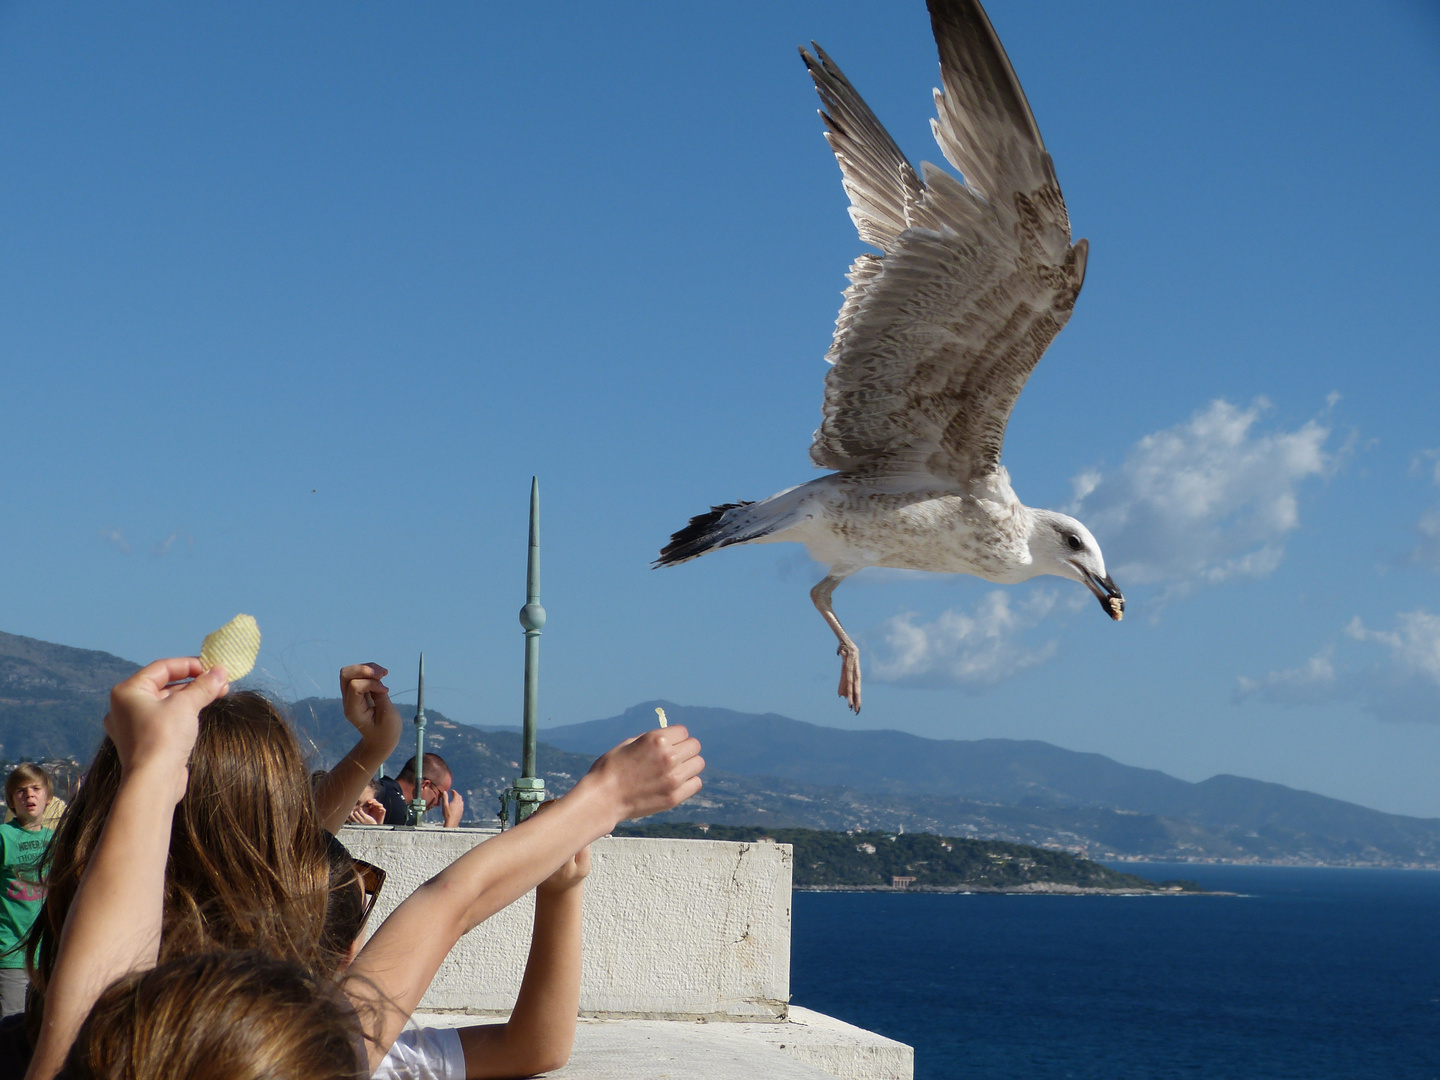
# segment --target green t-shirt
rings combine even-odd
[[[41,863],[53,830],[45,828],[26,830],[13,821],[0,824],[0,968],[20,968],[24,966],[24,949],[15,947],[22,942],[41,909],[46,891],[42,881]]]

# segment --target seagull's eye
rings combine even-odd
[[[1084,548],[1084,543],[1076,534],[1068,534],[1066,537],[1067,543],[1072,550],[1079,551]]]

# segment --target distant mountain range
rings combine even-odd
[[[1440,865],[1440,820],[1394,815],[1277,784],[1222,774],[1194,784],[1154,770],[1123,765],[1099,754],[1075,752],[1034,740],[933,740],[894,730],[852,731],[822,727],[773,714],[757,715],[657,701],[637,705],[616,717],[543,730],[543,739],[559,748],[592,754],[653,723],[655,706],[698,733],[710,768],[752,777],[766,776],[812,785],[833,785],[869,795],[893,815],[907,807],[932,831],[945,832],[967,823],[966,834],[1031,843],[1047,840],[1101,855],[1400,865]]]
[[[69,758],[85,761],[91,756],[102,735],[101,721],[107,709],[109,688],[138,670],[138,665],[103,652],[78,649],[0,632],[0,759],[11,761]]]
[[[700,736],[708,765],[703,792],[675,811],[651,820],[892,832],[925,832],[1064,848],[1099,859],[1215,860],[1440,867],[1440,821],[1394,815],[1283,786],[1224,774],[1196,783],[1037,741],[928,739],[898,731],[853,731],[821,727],[773,714],[758,715],[658,701],[639,704],[616,717],[543,729],[538,759],[548,790],[562,794],[584,773],[593,758],[625,738],[654,726],[656,705]],[[0,757],[9,760],[52,757],[87,760],[99,740],[108,687],[138,667],[113,656],[0,633]],[[447,757],[473,820],[494,820],[498,794],[517,773],[521,738],[515,729],[478,729],[427,709],[427,745]],[[331,766],[355,741],[337,699],[310,698],[290,706],[299,734],[319,767]],[[388,763],[391,775],[414,750],[407,737]]]

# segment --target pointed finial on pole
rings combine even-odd
[[[426,720],[424,710],[424,656],[422,651],[419,661],[417,700],[417,709],[414,722],[416,726],[416,752],[415,757],[416,767],[413,796],[410,804],[409,823],[412,827],[422,823],[427,808],[423,793],[424,759],[424,740]]]
[[[517,824],[530,815],[545,798],[544,781],[536,775],[536,756],[538,701],[538,675],[539,639],[546,622],[546,614],[540,600],[539,497],[537,477],[532,477],[530,500],[526,602],[519,615],[525,638],[522,756],[521,775],[502,799],[502,822],[509,822],[508,801],[516,804],[515,819]]]

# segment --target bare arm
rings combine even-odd
[[[473,848],[403,901],[372,937],[351,966],[347,992],[369,1019],[373,1040],[369,1049],[372,1068],[379,1064],[428,987],[440,963],[463,934],[546,879],[586,845],[610,832],[620,821],[669,809],[700,790],[699,772],[704,768],[697,741],[679,724],[628,741],[603,756],[568,794],[521,824]]]
[[[529,1076],[562,1068],[570,1057],[577,1022],[581,973],[583,879],[589,871],[588,846],[537,888],[533,935],[525,973],[515,1006],[507,1022],[461,1028],[458,1032],[464,1054],[467,1080],[494,1080]]]
[[[403,723],[389,696],[389,691],[382,681],[389,671],[375,663],[346,666],[340,671],[341,694],[346,718],[360,733],[360,741],[317,785],[315,796],[322,827],[332,833],[337,833],[346,821],[367,784],[398,744]]]
[[[199,710],[227,690],[224,669],[218,666],[202,675],[199,659],[183,658],[154,662],[114,688],[104,726],[115,744],[122,764],[120,785],[91,862],[84,873],[63,927],[54,971],[47,990],[41,1032],[25,1080],[49,1080],[59,1070],[90,1007],[109,984],[132,971],[154,965],[161,938],[165,876],[174,807],[184,794],[188,775],[186,762],[197,735]],[[169,682],[199,675],[184,687],[168,688]]]

